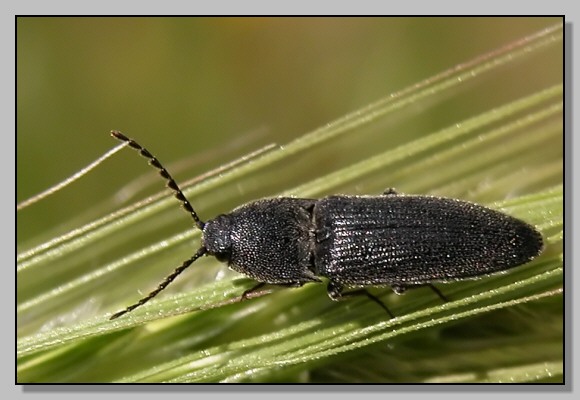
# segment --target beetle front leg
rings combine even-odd
[[[243,301],[250,299],[250,295],[255,292],[256,292],[263,287],[269,283],[266,282],[260,282],[253,287],[244,291],[240,297],[240,302]],[[289,283],[284,283],[276,284],[277,286],[290,287],[300,287],[304,284],[301,282],[287,282]]]
[[[262,283],[259,283],[253,287],[244,291],[240,297],[240,302],[243,301],[248,300],[250,294],[260,289],[261,288],[267,284],[264,282],[260,282]]]

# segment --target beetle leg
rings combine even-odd
[[[432,284],[428,283],[430,284],[425,285],[429,287],[438,295],[438,297],[445,303],[449,301],[445,295],[437,288]]]
[[[248,296],[257,291],[269,283],[266,282],[261,282],[259,283],[253,287],[244,291],[240,297],[240,302],[246,300],[250,299],[249,298]],[[290,282],[286,283],[282,283],[276,284],[277,286],[290,287],[300,287],[305,283],[301,282]]]
[[[407,289],[412,288],[425,287],[429,287],[443,302],[447,302],[449,301],[445,295],[437,288],[432,284],[430,283],[427,283],[423,284],[419,284],[410,286],[398,285],[392,285],[391,287],[394,292],[399,295],[403,294]]]
[[[252,294],[251,293],[256,291],[266,285],[266,283],[264,282],[260,282],[262,283],[259,283],[255,286],[251,288],[244,291],[241,296],[239,301],[242,302],[240,301],[248,300],[248,295]]]
[[[391,318],[395,318],[393,314],[381,300],[364,289],[358,289],[353,291],[347,292],[343,292],[343,286],[334,282],[330,281],[327,287],[327,292],[330,298],[335,301],[340,301],[347,297],[352,297],[364,295],[368,298],[373,301],[386,311]]]

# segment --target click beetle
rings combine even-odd
[[[322,282],[320,277],[328,278],[327,293],[332,300],[339,300],[347,296],[364,295],[378,304],[392,317],[392,313],[379,299],[363,288],[367,286],[390,286],[398,295],[412,287],[429,286],[445,299],[432,283],[474,278],[509,269],[528,262],[541,253],[543,246],[542,236],[534,227],[516,218],[470,202],[440,197],[399,194],[390,188],[380,196],[355,196],[339,195],[316,199],[293,198],[287,197],[258,200],[241,206],[206,222],[202,222],[172,176],[152,154],[136,142],[116,130],[110,134],[135,149],[157,169],[202,233],[201,247],[161,282],[157,288],[136,303],[112,315],[110,319],[118,318],[151,300],[196,260],[204,255],[212,255],[233,269],[259,282],[256,286],[244,292],[241,299],[266,284],[296,287],[312,282]],[[359,287],[353,291],[345,292],[344,287]]]

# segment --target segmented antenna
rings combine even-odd
[[[167,182],[166,186],[173,190],[175,198],[181,202],[183,207],[191,216],[199,229],[203,231],[204,223],[199,218],[190,203],[185,196],[182,191],[173,178],[157,159],[146,149],[133,140],[127,137],[118,131],[112,131],[111,135],[121,141],[127,142],[129,146],[138,151],[143,157],[147,158],[150,165],[158,169],[159,173]],[[202,246],[191,258],[185,261],[161,282],[157,288],[134,304],[129,306],[123,310],[111,315],[110,320],[115,319],[141,306],[150,300],[167,287],[170,283],[196,260],[208,251]]]
[[[181,266],[177,268],[159,284],[157,288],[151,292],[146,296],[137,302],[121,311],[114,314],[110,317],[110,321],[111,320],[115,319],[141,306],[157,295],[157,294],[163,290],[179,275],[197,259],[202,256],[206,253],[206,249],[202,247],[189,259],[183,262]]]
[[[158,169],[160,175],[167,181],[166,186],[174,192],[174,197],[182,203],[182,207],[191,215],[197,227],[202,231],[205,223],[201,221],[191,205],[174,179],[170,174],[155,157],[146,149],[132,139],[127,137],[119,131],[111,131],[111,135],[120,141],[127,142],[129,146],[138,151],[140,155],[148,159],[148,164]]]

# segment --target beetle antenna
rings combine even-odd
[[[200,257],[206,254],[207,250],[202,246],[191,258],[183,262],[182,265],[178,267],[159,284],[157,288],[141,299],[137,302],[121,311],[114,314],[108,319],[112,320],[115,319],[141,306],[156,296],[160,292],[166,288],[172,281],[186,269],[196,260]]]
[[[120,141],[127,142],[129,146],[138,151],[140,155],[148,159],[148,163],[159,171],[159,174],[167,181],[166,186],[174,192],[174,197],[182,203],[182,207],[190,214],[196,225],[200,230],[203,230],[204,224],[200,219],[190,203],[174,179],[158,160],[155,156],[154,156],[146,149],[132,139],[127,137],[119,131],[111,131],[111,135]]]

